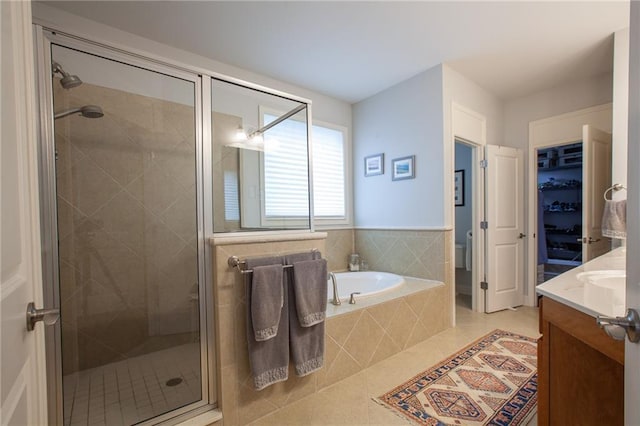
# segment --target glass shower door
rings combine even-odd
[[[55,152],[58,294],[61,311],[61,345],[64,424],[91,424],[122,425],[138,423],[201,401],[206,390],[203,380],[205,346],[201,345],[201,262],[202,256],[198,228],[196,116],[196,82],[74,50],[54,43],[51,47]]]

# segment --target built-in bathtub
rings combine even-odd
[[[337,306],[331,303],[333,296],[333,284],[331,279],[328,280],[328,293],[327,317],[331,317],[376,305],[410,296],[413,294],[444,286],[442,282],[438,281],[407,277],[385,272],[369,271],[362,272],[343,272],[334,274],[336,280],[339,297],[342,303]],[[351,294],[354,294],[355,304],[350,304]]]
[[[338,306],[331,304],[332,286],[329,286],[325,335],[325,365],[318,375],[317,390],[328,386],[427,339],[450,326],[450,306],[449,287],[439,281],[429,280],[384,273],[366,271],[368,272],[336,273],[337,284],[342,303]],[[359,291],[363,293],[354,296],[356,304],[349,304],[349,294]]]

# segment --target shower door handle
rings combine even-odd
[[[60,313],[59,309],[35,309],[35,303],[31,302],[27,305],[26,316],[26,323],[28,331],[33,331],[37,322],[43,321],[45,325],[52,325],[56,323],[60,317]]]

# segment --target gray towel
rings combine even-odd
[[[603,212],[601,231],[603,236],[606,237],[621,239],[626,239],[626,200],[615,201],[611,200],[606,200]]]
[[[311,260],[293,263],[293,285],[298,319],[302,327],[309,327],[319,323],[325,320],[327,301],[327,263],[326,259]]]
[[[289,326],[291,353],[297,376],[304,376],[322,368],[324,360],[325,332],[325,321],[309,327],[302,327],[299,321],[295,301],[294,287],[292,284],[294,274],[290,267],[285,274],[285,282],[288,289],[289,302]],[[285,258],[285,264],[292,265],[298,262],[313,260],[321,258],[320,253],[316,252],[293,254]]]
[[[283,297],[283,266],[281,265],[257,266],[253,266],[252,281],[251,311],[255,340],[262,341],[270,339],[276,336],[278,330],[284,298]]]
[[[247,336],[249,357],[253,379],[254,388],[259,391],[272,384],[288,379],[289,351],[289,312],[287,279],[283,283],[283,298],[279,325],[276,336],[268,340],[256,342],[251,310],[252,304],[252,278],[248,273],[245,280],[245,289],[247,309]],[[271,258],[248,259],[246,265],[247,269],[252,269],[256,267],[283,263],[281,256]]]

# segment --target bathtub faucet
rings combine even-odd
[[[337,282],[334,272],[330,272],[329,275],[329,280],[330,278],[332,282],[333,294],[333,298],[331,299],[331,303],[336,306],[341,305],[341,301],[338,295]]]

